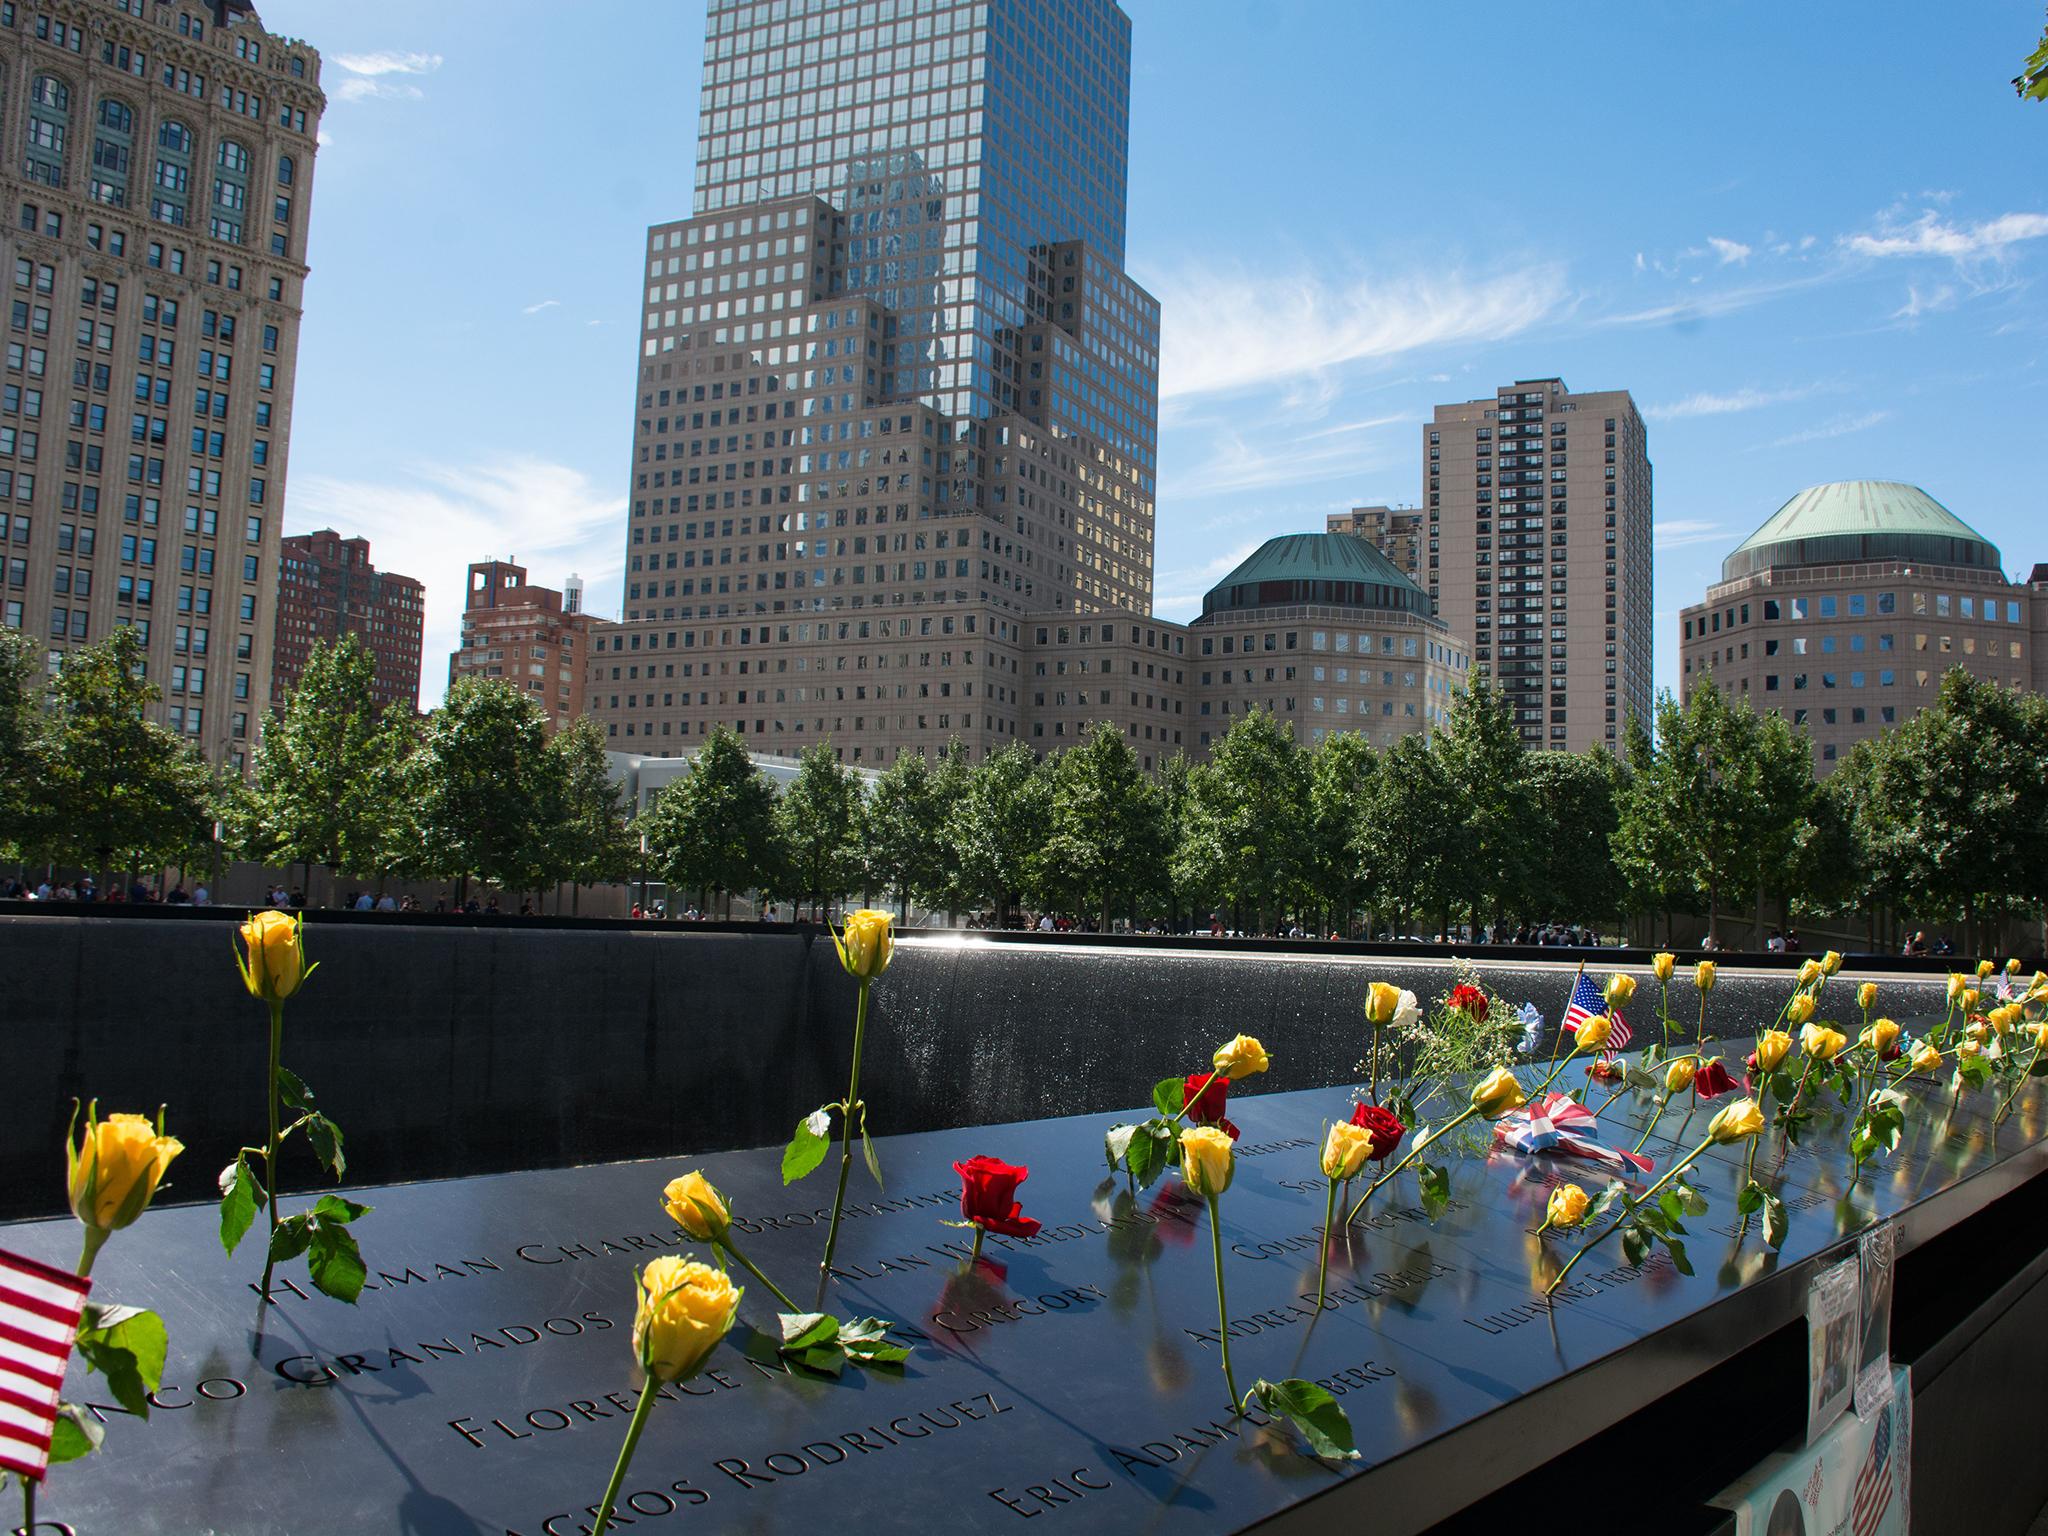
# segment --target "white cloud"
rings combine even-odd
[[[1391,356],[1413,348],[1469,341],[1497,341],[1526,330],[1561,309],[1567,298],[1561,269],[1535,263],[1498,276],[1474,278],[1456,271],[1336,281],[1310,271],[1280,272],[1190,266],[1152,282],[1164,308],[1160,386],[1161,398],[1238,391],[1306,377],[1362,360]]]
[[[1894,213],[1881,216],[1876,230],[1842,237],[1839,244],[1854,254],[1871,257],[1928,256],[1947,257],[1959,263],[2000,258],[2016,243],[2048,236],[2048,213],[2009,213],[1970,225],[1948,222],[1930,209],[1902,224]]]
[[[1279,437],[1267,432],[1255,441],[1245,430],[1219,425],[1206,434],[1211,449],[1206,458],[1189,469],[1181,469],[1160,486],[1160,500],[1192,501],[1226,494],[1321,482],[1353,476],[1360,471],[1381,466],[1385,459],[1360,440],[1360,435],[1377,428],[1413,422],[1411,417],[1392,415],[1348,423],[1296,436]]]
[[[530,316],[538,314],[546,310],[561,306],[561,300],[550,298],[523,307],[521,311],[522,315]]]
[[[623,555],[627,498],[602,489],[576,468],[534,457],[517,456],[486,464],[424,464],[400,469],[384,480],[362,481],[305,473],[294,476],[288,492],[287,529],[295,533],[325,526],[369,538],[376,566],[416,577],[426,584],[423,647],[423,706],[437,701],[445,686],[447,659],[458,640],[468,564],[493,557],[514,559],[529,568],[534,583],[557,588],[572,571],[586,577],[588,611],[615,615]]]
[[[342,81],[335,91],[337,99],[350,102],[375,99],[416,100],[424,99],[424,93],[418,86],[402,83],[397,83],[354,77]]]
[[[1717,256],[1721,265],[1736,264],[1745,264],[1753,252],[1751,246],[1730,239],[1710,236],[1707,243]]]
[[[1630,325],[1668,323],[1682,325],[1739,311],[1826,280],[1829,274],[1815,275],[1761,283],[1685,297],[1645,309],[1601,317],[1598,323],[1605,325]]]
[[[1657,520],[1653,527],[1653,548],[1659,551],[1703,543],[1720,541],[1725,538],[1724,527],[1720,523],[1696,519]]]
[[[1786,447],[1835,438],[1865,430],[1889,418],[1893,412],[1887,410],[1877,410],[1858,415],[1842,415],[1818,426],[1777,439],[1772,443],[1771,447]]]
[[[1198,611],[1202,599],[1209,589],[1261,546],[1265,540],[1257,540],[1239,546],[1197,567],[1184,568],[1160,573],[1155,584],[1154,611],[1162,617],[1174,618]]]
[[[1891,318],[1913,320],[1925,314],[1948,310],[1955,306],[1957,295],[1953,285],[1943,284],[1924,294],[1917,285],[1909,285],[1906,303],[1892,313]]]
[[[372,53],[336,55],[331,61],[351,77],[341,81],[334,91],[337,98],[344,101],[379,99],[419,100],[425,94],[418,86],[393,76],[422,76],[439,70],[444,62],[443,55],[412,52],[381,51]]]
[[[1769,391],[1748,386],[1728,393],[1701,392],[1667,404],[1650,406],[1643,411],[1644,417],[1655,420],[1669,420],[1744,412],[1809,397],[1821,387],[1817,384]]]

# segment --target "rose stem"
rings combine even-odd
[[[1219,1336],[1223,1369],[1234,1410],[1239,1409],[1241,1402],[1235,1384],[1229,1348],[1229,1326],[1225,1301],[1224,1278],[1220,1229],[1220,1212],[1217,1198],[1212,1194],[1206,1196],[1210,1218],[1219,1320]]]
[[[842,1158],[828,1232],[828,1239],[820,1265],[819,1296],[821,1305],[829,1277],[850,1169],[853,1118],[859,1103],[858,1092],[871,981],[864,977],[859,979],[856,1026],[847,1097],[842,1109]]]
[[[592,1536],[601,1536],[610,1526],[610,1518],[624,1475],[636,1449],[648,1413],[656,1394],[656,1384],[651,1376],[644,1382],[641,1396],[634,1409],[623,1444],[592,1527]]]
[[[1317,1312],[1323,1309],[1330,1246],[1333,1239],[1332,1229],[1338,1181],[1331,1177],[1327,1182],[1326,1210],[1320,1257],[1317,1300]]]
[[[1368,1187],[1345,1218],[1347,1227],[1355,1220],[1373,1193],[1405,1168],[1424,1150],[1436,1140],[1478,1113],[1477,1107],[1468,1107],[1465,1111],[1417,1143],[1402,1160]]]
[[[1545,1289],[1545,1295],[1552,1294],[1583,1255],[1618,1229],[1627,1219],[1626,1211],[1606,1228],[1579,1248]],[[1711,1138],[1677,1164],[1647,1190],[1630,1209],[1638,1209],[1649,1201],[1662,1187],[1692,1164],[1712,1143]]]
[[[800,1313],[801,1309],[762,1271],[737,1247],[730,1241],[729,1236],[715,1245],[721,1247],[738,1263],[770,1290],[788,1312],[794,1314]]]
[[[280,1000],[270,1002],[269,1058],[267,1087],[268,1132],[265,1155],[265,1180],[268,1186],[267,1214],[270,1240],[266,1248],[266,1261],[259,1293],[268,1299],[274,1265],[275,1236],[279,1223],[278,1209],[280,1192],[278,1175],[279,1145],[278,1101],[283,1008]]]

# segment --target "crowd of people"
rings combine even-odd
[[[0,880],[0,900],[18,900],[34,902],[189,905],[206,906],[212,903],[211,891],[203,882],[188,890],[181,881],[165,891],[138,880],[125,887],[115,883],[102,895],[93,877],[81,876],[75,884],[61,877],[54,883],[47,878],[32,885],[14,876]]]

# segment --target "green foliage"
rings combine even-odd
[[[860,1317],[844,1321],[827,1314],[777,1314],[782,1335],[778,1352],[815,1371],[837,1377],[849,1361],[872,1368],[880,1366],[899,1367],[909,1358],[910,1349],[894,1343],[888,1336],[894,1324],[878,1317]]]
[[[1009,912],[1018,896],[1030,893],[1039,868],[1039,855],[1052,833],[1051,775],[1028,748],[1018,741],[996,751],[972,770],[958,799],[951,803],[947,826],[964,891],[973,902],[994,907],[999,917]]]
[[[829,742],[821,741],[802,754],[797,776],[775,804],[774,823],[783,845],[785,868],[782,884],[791,895],[808,900],[819,915],[829,900],[860,888],[864,872],[865,813],[859,778],[840,762]]]
[[[49,771],[50,731],[44,707],[44,662],[36,639],[18,630],[0,627],[0,763],[7,765],[0,775],[0,855],[19,857],[40,843],[45,803],[37,787],[45,782]]]
[[[76,1348],[90,1370],[103,1374],[116,1400],[129,1412],[145,1419],[149,1416],[149,1397],[160,1387],[168,1346],[167,1329],[155,1312],[117,1305],[88,1304],[78,1330]]]
[[[1236,720],[1209,760],[1190,770],[1187,801],[1174,857],[1176,880],[1212,893],[1223,902],[1258,915],[1261,930],[1292,907],[1306,889],[1310,853],[1309,772],[1290,729],[1265,711],[1254,709]]]
[[[1157,889],[1168,842],[1157,786],[1145,775],[1122,730],[1104,721],[1093,728],[1084,743],[1060,753],[1051,763],[1050,834],[1040,855],[1038,887],[1054,904],[1100,914],[1105,929],[1115,911],[1132,909],[1142,895]]]
[[[258,1210],[266,1203],[267,1195],[249,1167],[246,1154],[238,1154],[236,1161],[223,1171],[219,1181],[222,1198],[220,1206],[220,1237],[224,1252],[231,1255],[251,1226]]]
[[[2048,102],[2048,28],[2044,28],[2040,44],[2031,56],[2026,60],[2021,72],[2012,82],[2021,99]]]
[[[1378,775],[1379,757],[1362,734],[1344,732],[1330,736],[1311,756],[1308,805],[1309,879],[1312,892],[1330,914],[1336,930],[1349,937],[1352,915],[1367,900],[1368,886],[1364,868],[1355,853]]]
[[[1476,931],[1484,912],[1498,918],[1501,904],[1527,888],[1532,855],[1530,797],[1526,781],[1527,759],[1508,704],[1490,680],[1482,675],[1456,697],[1430,742],[1447,798],[1462,813],[1445,832],[1445,895],[1454,895]]]
[[[1303,1434],[1315,1456],[1334,1460],[1358,1460],[1354,1433],[1344,1410],[1327,1390],[1305,1379],[1290,1378],[1275,1383],[1260,1378],[1248,1393],[1267,1413],[1288,1419]]]
[[[1423,736],[1404,735],[1381,755],[1379,768],[1361,812],[1353,851],[1360,861],[1370,905],[1387,920],[1396,937],[1409,931],[1411,915],[1446,908],[1451,894],[1449,848],[1458,818],[1440,762]]]
[[[870,879],[896,897],[896,910],[907,914],[913,901],[931,907],[945,906],[951,890],[952,860],[945,834],[946,808],[939,777],[921,754],[904,753],[877,779],[867,800],[865,826],[867,870]]]
[[[545,713],[537,702],[506,680],[470,676],[457,679],[424,726],[417,749],[407,758],[400,782],[419,825],[421,866],[434,877],[459,881],[477,879],[509,891],[535,889],[546,880],[549,801]]]
[[[1613,858],[1612,842],[1619,825],[1617,798],[1624,771],[1613,755],[1598,748],[1581,753],[1544,751],[1528,753],[1523,772],[1530,817],[1523,830],[1528,847],[1522,896],[1524,909],[1568,922],[1595,923],[1612,918],[1625,907],[1625,884]]]
[[[634,824],[645,838],[652,866],[674,893],[696,891],[730,894],[773,884],[779,876],[780,847],[775,825],[775,790],[753,765],[738,733],[720,727],[711,732],[692,760],[690,773],[667,788]]]
[[[546,883],[597,884],[627,879],[637,852],[637,842],[629,828],[622,786],[611,774],[602,728],[588,715],[555,734],[547,743],[542,774],[543,803],[538,814],[547,849],[540,861],[546,870]]]
[[[806,1176],[821,1165],[830,1148],[829,1121],[828,1106],[799,1121],[783,1154],[781,1166],[783,1184],[787,1185]]]

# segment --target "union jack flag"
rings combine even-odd
[[[45,1474],[63,1378],[91,1282],[33,1260],[0,1250],[0,1467],[26,1478],[39,1479]]]
[[[1894,1480],[1889,1462],[1891,1448],[1894,1405],[1888,1405],[1878,1420],[1874,1438],[1857,1476],[1852,1507],[1852,1527],[1854,1536],[1876,1536],[1892,1497]]]
[[[1570,1000],[1563,1014],[1562,1028],[1575,1033],[1578,1025],[1588,1019],[1605,1013],[1613,1022],[1608,1044],[1609,1049],[1619,1049],[1627,1046],[1632,1037],[1632,1032],[1625,1023],[1619,1010],[1609,1008],[1600,989],[1593,980],[1581,973],[1578,977]]]

